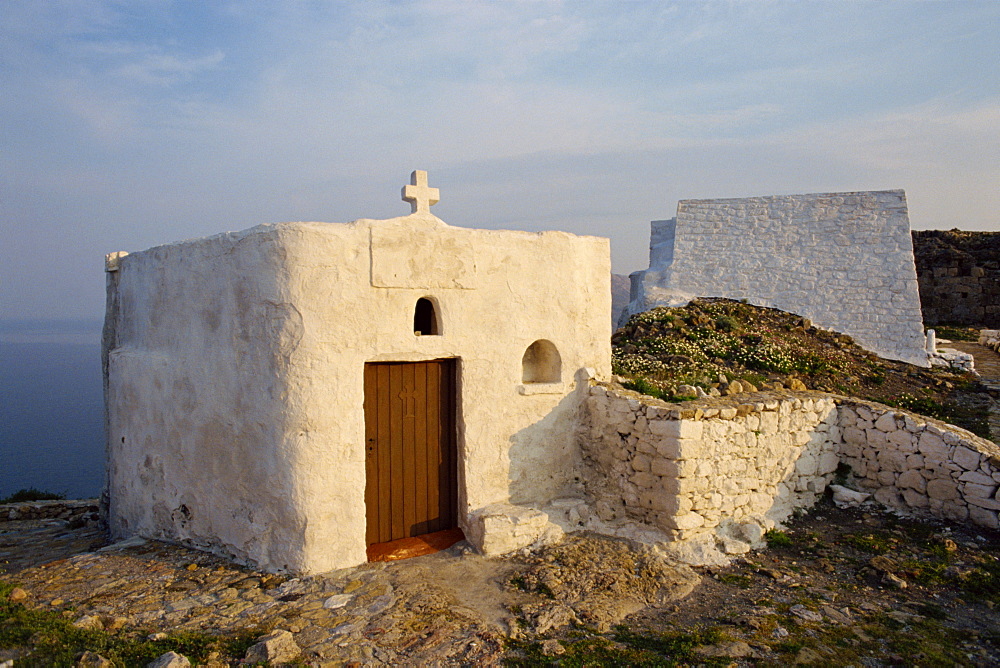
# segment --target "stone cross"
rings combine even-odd
[[[411,184],[405,186],[402,190],[402,199],[411,203],[412,210],[411,213],[429,213],[429,207],[439,202],[439,189],[435,188],[429,188],[427,185],[427,172],[422,170],[417,170],[412,172],[411,177]]]

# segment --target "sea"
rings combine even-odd
[[[33,488],[63,495],[67,498],[90,498],[98,496],[102,490],[104,473],[104,434],[102,376],[100,353],[102,322],[95,320],[69,320],[51,321],[29,320],[0,320],[0,499],[22,489]]]

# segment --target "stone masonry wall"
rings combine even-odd
[[[1000,328],[1000,232],[970,232],[954,230],[950,231],[914,231],[912,235],[923,316],[926,325],[959,325],[992,328]]]
[[[728,401],[698,402],[693,408],[672,406],[634,393],[593,386],[588,404],[589,432],[583,446],[585,458],[597,473],[588,480],[588,490],[595,498],[595,512],[604,519],[619,515],[653,525],[679,541],[710,531],[727,522],[751,522],[771,526],[789,517],[795,508],[812,505],[821,495],[838,465],[837,446],[841,437],[833,398],[757,396],[743,404]]]
[[[586,408],[586,428],[582,440],[583,456],[592,469],[586,484],[596,513],[603,520],[633,520],[658,528],[674,540],[683,541],[714,532],[721,533],[733,525],[768,528],[790,516],[794,509],[811,506],[830,484],[841,461],[852,468],[855,486],[872,493],[883,504],[993,528],[999,527],[1000,447],[959,428],[879,404],[815,393],[761,393],[673,405],[625,390],[596,385],[591,388]]]
[[[851,335],[860,345],[884,357],[926,366],[921,313],[905,195],[901,190],[887,191],[758,197],[739,199],[686,200],[679,202],[675,219],[652,222],[650,269],[632,275],[632,299],[624,317],[661,305],[679,305],[694,297],[729,297],[806,316],[816,325]]]
[[[841,460],[851,467],[858,487],[874,493],[875,499],[886,506],[927,511],[934,516],[957,521],[965,521],[995,529],[1000,527],[997,512],[1000,508],[1000,447],[957,427],[910,413],[873,403],[844,400],[838,409],[838,421],[843,437],[840,446]]]

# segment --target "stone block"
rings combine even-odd
[[[677,530],[688,530],[700,528],[705,524],[705,519],[699,514],[692,512],[665,517],[661,518],[666,528]]]
[[[986,509],[995,511],[1000,510],[1000,501],[995,499],[972,497],[966,497],[966,502],[971,505]]]
[[[889,433],[888,438],[889,444],[903,452],[912,452],[915,450],[915,446],[913,436],[908,431],[900,429]]]
[[[874,423],[874,427],[877,429],[887,433],[896,431],[896,425],[895,414],[887,411],[877,418]]]
[[[888,439],[886,433],[872,427],[865,430],[868,447],[872,447],[879,450],[883,449],[888,446]]]
[[[918,508],[925,508],[929,506],[928,498],[924,495],[913,489],[903,489],[901,494],[905,502],[909,507]]]
[[[839,465],[840,461],[836,453],[832,452],[824,452],[820,457],[818,471],[819,475],[824,475],[835,472]]]
[[[660,478],[652,473],[646,472],[638,472],[629,477],[629,481],[636,485],[639,489],[650,489],[654,487],[658,487],[660,482]]]
[[[876,490],[874,496],[875,500],[884,505],[892,507],[898,507],[903,506],[902,497],[898,490],[894,487],[888,486],[883,486]]]
[[[795,470],[799,475],[806,476],[812,476],[816,474],[819,466],[819,462],[818,458],[815,454],[808,452],[803,452],[802,454],[795,463]]]
[[[647,455],[641,454],[636,454],[632,459],[631,464],[634,471],[639,472],[646,472],[650,470],[651,459]]]
[[[657,471],[662,471],[662,473],[655,473],[666,478],[670,477],[683,478],[690,478],[695,475],[699,462],[696,460],[677,460],[663,459],[661,460],[653,460],[657,463]]]
[[[922,432],[918,442],[918,450],[925,458],[937,461],[943,461],[947,459],[949,454],[950,448],[940,437],[934,434],[929,429]]]
[[[670,459],[678,459],[682,456],[681,449],[682,444],[680,440],[674,437],[664,437],[655,443],[656,453],[662,457]]]
[[[992,499],[998,487],[994,485],[984,485],[966,482],[963,486],[962,491],[966,499],[975,498]]]
[[[996,529],[1000,528],[1000,523],[997,512],[974,506],[968,508],[970,521],[978,525],[992,529]]]
[[[958,484],[949,479],[936,478],[928,481],[926,491],[928,496],[932,499],[944,501],[958,499],[959,497]]]
[[[547,514],[532,508],[501,503],[496,503],[484,507],[471,514],[467,538],[485,556],[497,556],[511,552],[533,544],[555,542],[561,539],[563,534],[562,529],[549,521]]]
[[[864,446],[867,442],[865,432],[853,425],[849,425],[843,431],[843,439],[846,444],[857,446]]]
[[[877,479],[880,484],[886,486],[892,486],[896,484],[896,473],[888,470],[880,470],[877,475]]]
[[[980,454],[977,452],[966,447],[957,446],[952,455],[952,461],[968,471],[974,471],[979,468],[980,460]]]
[[[668,500],[661,492],[644,491],[639,493],[639,503],[641,507],[648,509],[659,511],[666,511],[677,512],[669,507]],[[671,497],[672,500],[678,497]]]
[[[968,471],[959,476],[959,481],[964,482],[972,483],[980,485],[991,485],[995,486],[997,482],[993,477],[979,471]]]
[[[907,470],[900,474],[896,482],[897,487],[904,488],[908,488],[916,491],[922,493],[926,491],[926,481],[922,475],[916,470]]]
[[[691,420],[658,420],[649,422],[650,431],[654,434],[660,436],[689,439],[698,439],[702,438],[703,432],[703,422]]]
[[[963,503],[953,500],[944,500],[940,513],[944,518],[959,522],[965,521],[969,515],[968,507]]]

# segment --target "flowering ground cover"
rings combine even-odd
[[[633,316],[613,337],[613,373],[623,377],[630,388],[672,401],[695,398],[692,392],[725,393],[732,380],[747,381],[754,389],[805,388],[873,400],[941,419],[989,438],[988,410],[989,398],[973,374],[923,368],[901,362],[883,359],[857,345],[850,336],[816,327],[806,318],[779,310],[726,299],[698,299],[683,307],[654,309]]]

